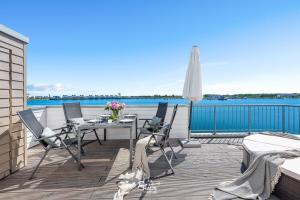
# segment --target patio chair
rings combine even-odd
[[[140,132],[137,138],[138,139],[142,134],[145,135],[149,135],[156,132],[160,132],[159,131],[163,126],[165,120],[166,112],[167,114],[168,103],[166,102],[159,102],[156,114],[152,119],[148,118],[140,118],[139,120],[145,121],[142,127],[141,129],[140,127]]]
[[[83,115],[82,114],[81,107],[79,102],[75,102],[77,103],[63,103],[63,108],[66,122],[69,132],[75,131],[73,130],[76,129],[76,126],[81,125],[79,124],[84,123]],[[96,131],[96,129],[95,129],[91,131],[88,130],[86,131],[83,130],[81,140],[82,141],[87,133],[94,133],[96,137],[96,140],[84,143],[82,146],[84,146],[91,143],[91,142],[98,141],[99,145],[103,145],[102,144]]]
[[[178,109],[178,104],[176,104],[173,109],[173,112],[169,123],[163,126],[160,132],[158,133],[152,133],[147,146],[147,149],[150,148],[150,144],[153,139],[155,142],[155,146],[158,146],[165,158],[172,172],[172,174],[175,174],[175,172],[172,166],[172,164],[173,156],[176,160],[177,158],[173,148],[170,143],[169,138],[170,140],[170,132],[172,128],[173,123]],[[170,148],[172,153],[170,157],[167,156],[165,149],[165,148],[169,147]]]
[[[44,128],[37,119],[31,109],[21,111],[17,113],[21,120],[24,124],[34,136],[39,143],[41,144],[45,151],[45,152],[41,159],[38,163],[31,175],[29,179],[29,180],[33,178],[40,165],[50,150],[64,149],[68,151],[68,152],[77,163],[79,163],[83,168],[84,166],[83,165],[71,151],[70,151],[69,147],[73,145],[76,145],[76,139],[62,139],[63,136],[67,133],[65,127],[64,127],[57,129],[50,130],[49,128]],[[58,131],[59,129],[60,131],[59,133],[55,133],[54,131]]]

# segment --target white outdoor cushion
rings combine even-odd
[[[253,152],[263,152],[272,150],[279,151],[285,150],[300,149],[300,140],[296,140],[292,139],[269,135],[259,134],[256,134],[245,137],[243,143],[245,148]]]
[[[283,173],[298,180],[300,180],[300,158],[298,157],[299,158],[290,159],[286,159],[286,160],[282,166],[281,165],[281,169],[282,173]]]
[[[52,137],[50,138],[45,138],[44,140],[47,144],[55,146],[60,146],[61,144],[60,140],[56,140],[58,138],[56,137]],[[43,134],[42,132],[41,137],[47,137],[52,136],[58,134],[56,133],[49,128],[47,126],[45,129],[44,127]],[[55,141],[55,144],[54,142]]]
[[[251,135],[244,138],[243,145],[246,151],[251,152],[256,152],[277,151],[299,149],[300,151],[300,140],[285,138],[277,136],[258,134],[253,134],[255,135]],[[300,158],[295,158],[291,159],[287,159],[281,167],[282,173],[300,180]]]
[[[70,119],[72,122],[78,125],[81,125],[85,123],[84,119],[82,118],[74,118]]]

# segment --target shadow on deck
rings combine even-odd
[[[128,162],[129,153],[128,149],[129,143],[125,140],[120,140],[116,141],[106,141],[101,147],[97,143],[93,143],[85,147],[87,152],[83,159],[85,167],[82,171],[78,171],[76,165],[67,153],[60,150],[51,152],[42,164],[34,179],[30,181],[28,179],[35,165],[39,160],[42,155],[41,147],[37,147],[33,148],[28,151],[28,165],[14,174],[1,181],[0,182],[0,199],[56,199],[112,199],[114,194],[117,190],[116,182],[119,175],[127,171],[129,163]],[[151,171],[151,175],[157,177],[163,176],[164,177],[153,180],[158,190],[143,193],[140,189],[135,189],[124,199],[207,199],[213,188],[221,182],[232,179],[240,175],[240,169],[242,156],[242,152],[239,146],[228,145],[228,144],[241,142],[241,140],[216,140],[201,139],[203,144],[201,148],[192,148],[182,149],[178,144],[175,149],[178,157],[173,163],[176,175],[164,176],[168,171],[168,165],[162,156],[160,151],[153,151],[149,156],[149,164]]]

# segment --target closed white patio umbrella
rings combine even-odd
[[[191,126],[191,122],[192,110],[193,102],[198,101],[202,99],[202,83],[201,72],[200,55],[200,51],[198,47],[193,45],[192,49],[188,66],[186,74],[183,92],[182,96],[190,101],[189,113],[188,130],[188,139],[181,140],[181,144],[185,147],[200,147],[201,145],[198,140],[190,140]]]

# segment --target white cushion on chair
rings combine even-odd
[[[85,122],[83,118],[74,118],[70,119],[72,123],[74,123],[75,128],[77,129],[80,125],[85,124]]]
[[[70,119],[70,120],[77,125],[81,125],[85,123],[84,119],[82,118],[74,118]]]
[[[54,147],[60,146],[61,144],[60,140],[55,140],[58,138],[56,137],[52,137],[50,138],[45,138],[44,141],[45,142],[49,145],[52,145]],[[56,133],[49,128],[47,126],[45,129],[44,127],[43,134],[42,132],[41,137],[47,137],[52,136],[58,134]]]

